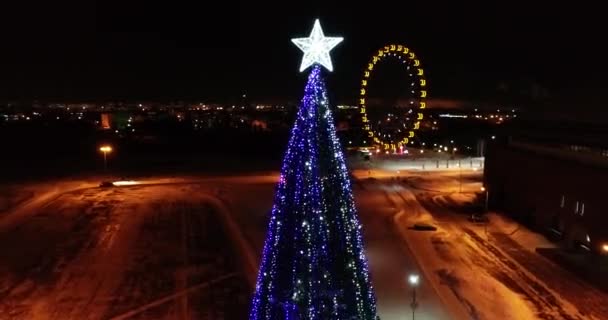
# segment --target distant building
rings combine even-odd
[[[527,134],[489,141],[486,155],[485,180],[491,206],[504,212],[541,230],[559,237],[568,245],[585,248],[595,252],[607,253],[604,246],[608,244],[608,152],[607,136],[600,140],[597,132],[585,135],[578,131],[573,135],[570,127],[561,137],[558,132],[545,132],[541,135]]]
[[[350,125],[348,121],[339,121],[336,126],[336,131],[346,131],[350,129]]]
[[[254,120],[251,122],[251,126],[254,131],[267,131],[268,129],[268,125],[266,121],[262,120]]]
[[[111,114],[107,113],[102,113],[101,116],[101,128],[105,130],[108,130],[112,128],[111,123]]]

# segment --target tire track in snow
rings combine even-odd
[[[560,299],[537,280],[533,278],[521,270],[522,268],[495,247],[482,238],[472,230],[465,227],[461,227],[465,234],[488,253],[496,259],[492,259],[482,258],[481,254],[478,257],[485,260],[482,265],[492,265],[496,268],[486,268],[496,279],[515,292],[525,297],[527,301],[531,303],[538,312],[537,315],[540,319],[553,320],[557,320],[561,319],[568,320],[583,320],[582,318],[573,316],[566,311]],[[527,284],[524,286],[520,285],[523,283]]]

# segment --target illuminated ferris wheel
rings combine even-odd
[[[363,128],[374,144],[387,151],[395,152],[404,148],[411,143],[424,118],[423,110],[427,107],[427,84],[421,63],[416,54],[404,45],[390,44],[379,50],[370,60],[364,72],[361,82],[359,102],[360,112]],[[372,85],[378,80],[374,71],[380,68],[382,64],[397,63],[405,74],[405,81],[401,81],[398,87],[402,94],[400,99],[389,102],[374,98],[374,92],[382,89]]]

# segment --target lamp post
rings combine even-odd
[[[415,311],[418,305],[416,298],[416,288],[419,282],[419,276],[416,274],[410,274],[408,278],[408,281],[412,288],[412,301],[410,305],[412,309],[412,320],[415,320]]]
[[[484,204],[485,212],[489,211],[488,210],[489,190],[482,186],[481,189],[481,191],[485,193],[485,200]]]
[[[459,193],[462,193],[462,169],[461,160],[458,161],[459,173]]]
[[[104,145],[99,148],[99,150],[103,153],[104,163],[104,171],[107,171],[107,154],[111,152],[112,152],[112,147],[108,145]]]

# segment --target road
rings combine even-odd
[[[451,319],[448,315],[450,311],[443,307],[443,302],[431,285],[422,267],[417,261],[408,244],[400,235],[394,224],[394,217],[407,208],[402,204],[391,200],[394,195],[391,184],[380,180],[370,179],[355,183],[355,195],[361,221],[364,228],[364,240],[366,244],[366,251],[370,265],[370,270],[378,301],[378,307],[380,318],[388,320],[409,319],[412,310],[410,306],[414,289],[408,282],[409,275],[414,274],[421,276],[416,289],[416,296],[419,305],[415,310],[415,317],[420,320],[445,319]]]

